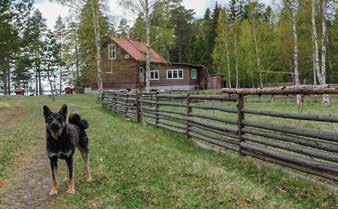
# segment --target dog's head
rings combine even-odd
[[[44,106],[43,107],[43,111],[46,124],[46,127],[49,131],[54,139],[59,139],[57,138],[61,135],[66,124],[66,121],[68,109],[66,105],[63,105],[59,112],[52,112],[46,105]]]

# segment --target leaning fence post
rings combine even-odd
[[[140,97],[140,93],[138,90],[136,93],[136,108],[137,122],[141,123],[142,122],[141,109]]]
[[[238,134],[240,141],[239,151],[240,155],[244,155],[242,151],[242,143],[245,142],[245,141],[242,136],[243,136],[243,127],[244,127],[243,123],[245,116],[243,111],[244,105],[244,95],[242,94],[238,94],[237,97],[237,107],[238,119],[237,124],[238,122]]]
[[[114,93],[112,93],[111,96],[110,111],[113,112],[114,98]]]
[[[101,95],[101,99],[102,107],[105,108],[104,99],[104,92],[102,92]]]
[[[114,112],[117,113],[117,95],[115,91],[114,94]]]
[[[191,126],[191,124],[189,120],[191,115],[192,109],[191,105],[190,107],[191,101],[190,93],[188,93],[186,99],[186,134],[188,138],[190,138],[190,134],[189,133]]]
[[[129,99],[128,101],[129,97],[129,92],[127,92],[126,95],[125,100],[126,98],[125,105],[125,117],[128,117],[128,103]]]
[[[159,99],[158,92],[156,92],[156,99],[155,97],[156,101],[155,109],[156,115],[155,124],[158,129],[159,127],[159,125],[158,127],[160,119],[159,116],[159,110],[160,106],[159,103]],[[153,95],[152,96],[153,98]]]

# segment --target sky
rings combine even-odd
[[[44,17],[47,21],[47,26],[52,29],[58,16],[65,17],[70,13],[69,9],[49,0],[35,0],[35,8],[39,9],[42,13]],[[223,0],[183,0],[184,6],[189,9],[193,9],[195,12],[195,17],[203,17],[204,12],[208,7],[210,8],[214,7],[216,1],[221,2],[226,2]],[[134,20],[123,7],[122,9],[118,4],[118,0],[108,0],[109,4],[109,11],[106,11],[113,20],[117,21],[122,17],[126,18],[130,21]],[[263,2],[274,5],[279,0],[260,0]]]

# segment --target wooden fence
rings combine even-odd
[[[296,88],[292,87],[260,89],[223,89],[224,95],[159,94],[155,93],[142,94],[119,91],[104,91],[102,95],[102,106],[109,110],[145,123],[151,124],[159,128],[167,129],[210,144],[236,152],[243,156],[249,156],[318,176],[338,182],[338,132],[329,129],[330,125],[334,127],[338,120],[338,115],[319,113],[305,113],[260,109],[246,107],[245,95],[291,95],[300,94],[307,95],[338,94],[338,89],[332,88],[300,86]],[[315,124],[319,123],[318,128]]]

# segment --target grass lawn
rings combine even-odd
[[[182,136],[149,126],[144,126],[104,110],[97,104],[95,95],[57,96],[56,103],[52,104],[46,97],[13,97],[0,99],[0,179],[9,177],[16,171],[11,165],[20,152],[29,152],[32,146],[42,143],[43,131],[42,104],[49,104],[54,110],[58,110],[64,103],[69,105],[70,111],[77,111],[89,120],[90,126],[88,133],[90,140],[91,165],[94,181],[88,184],[82,174],[83,164],[78,152],[76,156],[76,183],[77,193],[73,195],[65,194],[66,186],[62,184],[59,195],[54,199],[58,208],[70,209],[77,208],[213,208],[338,208],[338,198],[336,194],[317,187],[308,182],[288,175],[279,169],[266,166],[262,162],[248,158],[243,158],[231,153],[220,153],[206,150],[196,147],[194,143]],[[60,169],[65,171],[65,166],[61,165]],[[12,118],[16,118],[16,123],[11,122]]]

